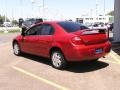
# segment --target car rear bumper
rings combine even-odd
[[[110,41],[106,42],[102,44],[88,45],[73,46],[70,50],[70,52],[68,49],[68,51],[65,56],[67,57],[65,58],[69,61],[81,61],[88,60],[92,60],[100,58],[104,56],[110,52],[111,46],[110,42],[108,42]],[[97,53],[96,49],[97,50],[98,49],[102,49],[102,52],[101,53]]]

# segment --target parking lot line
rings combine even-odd
[[[111,51],[110,56],[120,64],[120,60],[118,55],[113,51]]]
[[[120,49],[120,47],[114,47],[114,51],[116,49]]]
[[[114,62],[116,61],[104,60],[100,60],[108,63],[118,64],[120,63]]]
[[[34,78],[43,82],[52,86],[61,90],[71,90],[63,86],[57,84],[53,82],[43,78],[31,73],[20,68],[15,66],[12,67],[12,68],[20,72],[32,77],[33,78]]]

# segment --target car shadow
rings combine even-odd
[[[68,66],[63,70],[66,71],[77,73],[82,73],[95,71],[106,67],[110,65],[109,64],[105,62],[100,61],[92,62],[87,61],[83,62],[76,62],[68,63]],[[45,58],[36,56],[35,55],[25,54],[21,56],[30,60],[31,60],[44,64],[51,66],[51,62],[50,59]]]
[[[76,73],[83,73],[95,71],[101,69],[105,68],[105,67],[109,66],[109,64],[105,62],[99,61],[92,62],[88,61],[83,61],[85,62],[80,62],[70,63],[68,66],[67,71],[73,72]]]
[[[51,63],[49,59],[42,57],[29,54],[24,53],[23,55],[22,53],[22,57],[27,58],[27,59],[35,61],[41,63],[48,65],[51,65]]]
[[[109,40],[111,42],[111,47],[113,51],[118,54],[120,56],[120,42],[116,42],[114,41],[113,35],[111,35],[111,33],[110,34]],[[114,34],[112,33],[112,34]]]
[[[115,44],[115,42],[111,42],[112,44],[112,50],[120,56],[120,42],[116,42]]]

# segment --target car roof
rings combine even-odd
[[[42,21],[44,22],[40,22],[37,24],[48,23],[56,23],[60,21]]]
[[[46,23],[52,23],[50,24],[54,23],[53,24],[65,22],[74,22],[72,21],[42,21],[44,22],[40,22],[34,25],[36,25]]]
[[[44,22],[40,22],[36,24],[31,25],[28,29],[29,29],[37,25],[46,23],[47,24],[54,24],[62,22],[74,22],[72,21],[42,21]]]

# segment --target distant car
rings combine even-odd
[[[4,22],[3,25],[3,27],[13,27],[12,23],[10,22]]]
[[[0,27],[4,27],[4,25],[2,24],[0,24]]]
[[[111,23],[110,26],[109,30],[110,28],[110,31],[113,31],[114,25],[114,23]]]
[[[86,60],[91,61],[95,61],[109,53],[111,48],[111,45],[104,31],[96,30],[91,30],[87,28],[89,27],[84,26],[81,24],[75,22],[65,21],[57,22],[42,22],[33,26],[30,28],[25,32],[13,39],[13,50],[15,55],[19,55],[24,52],[25,53],[41,56],[48,58],[50,58],[52,63],[52,66],[58,69],[62,69],[66,67],[67,62],[86,61]]]
[[[39,18],[32,18],[30,19],[25,19],[27,20],[23,21],[22,26],[22,28],[28,28],[35,24],[40,23],[38,22],[43,22],[43,20]]]
[[[101,30],[99,29],[103,30],[107,30],[108,29],[107,26],[99,24],[95,24],[88,27],[91,29],[96,29],[96,30],[98,29]]]

